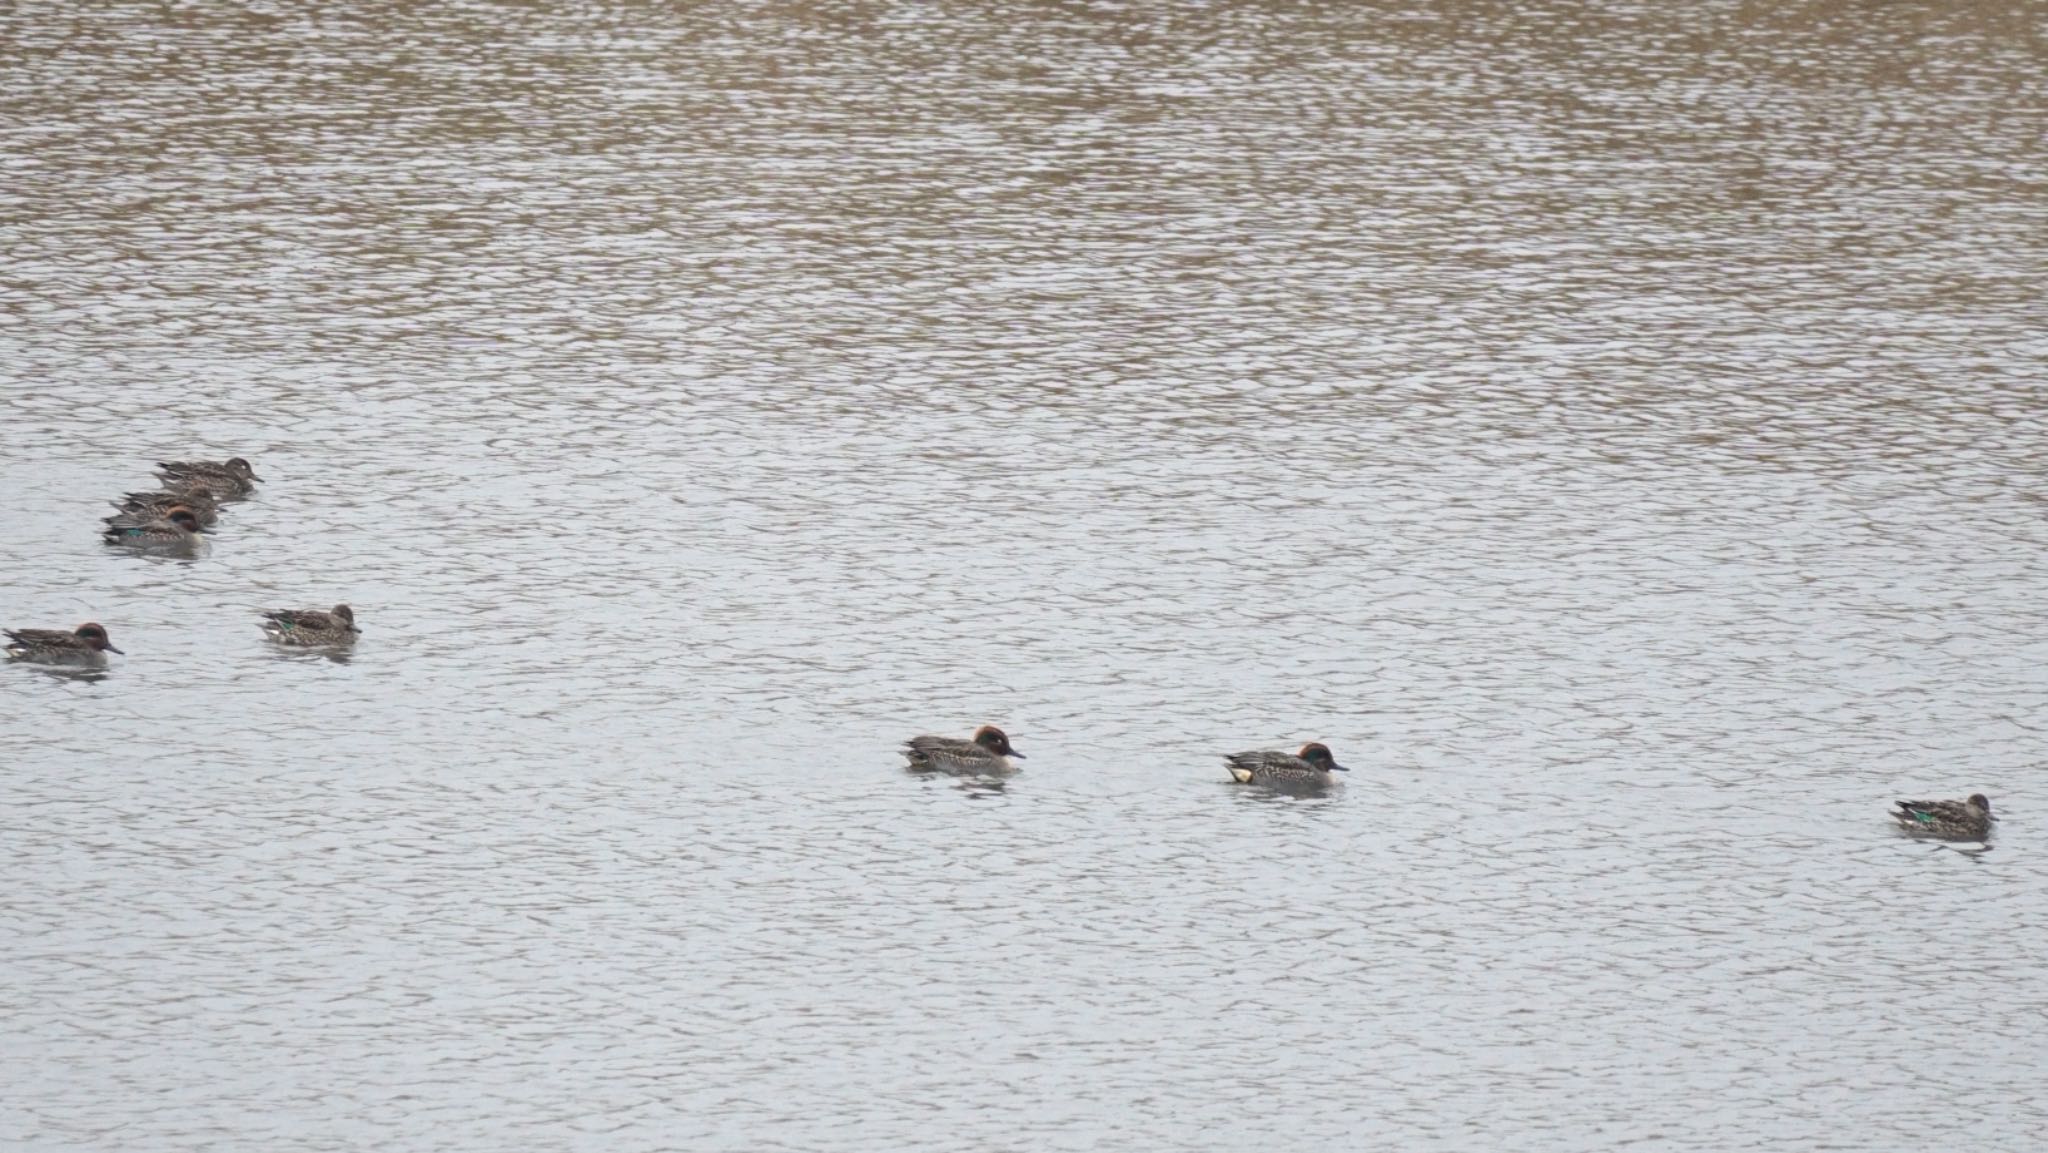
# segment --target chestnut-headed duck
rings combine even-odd
[[[32,663],[105,665],[105,652],[123,653],[112,645],[105,627],[97,623],[88,622],[71,631],[30,629],[4,631],[9,642],[4,651],[10,659]]]

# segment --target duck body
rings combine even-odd
[[[282,645],[301,647],[316,647],[352,644],[360,633],[351,608],[345,604],[338,604],[330,610],[277,610],[265,612],[261,627],[268,638]]]
[[[9,659],[31,663],[105,666],[105,652],[122,652],[112,645],[105,628],[97,623],[88,622],[71,631],[34,629],[4,630],[9,642],[4,650]]]
[[[1010,758],[1024,759],[1024,755],[1014,750],[1002,730],[992,725],[983,725],[969,740],[935,735],[919,735],[906,741],[903,752],[911,769],[966,773],[999,773],[1013,770]]]
[[[168,490],[192,486],[203,486],[226,498],[240,498],[251,494],[259,481],[247,459],[236,457],[223,462],[205,461],[158,462],[158,474]]]
[[[196,515],[183,505],[174,505],[166,515],[138,524],[110,524],[101,535],[106,544],[140,549],[161,550],[191,549],[197,544],[200,525]]]
[[[1235,782],[1282,787],[1317,787],[1332,784],[1334,772],[1345,772],[1349,769],[1337,764],[1327,746],[1311,741],[1294,754],[1271,750],[1257,750],[1224,755],[1226,766]]]
[[[191,511],[203,529],[217,524],[219,513],[219,499],[214,490],[203,485],[185,489],[128,493],[113,503],[118,512],[102,519],[113,527],[136,527],[165,516],[174,508],[185,507]]]
[[[1984,841],[1988,836],[1993,819],[1988,798],[1981,794],[1974,794],[1965,800],[1897,801],[1895,811],[1890,814],[1903,828],[1916,835],[1945,840],[1968,841]]]

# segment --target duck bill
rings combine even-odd
[[[1027,759],[1024,754],[1013,750],[1004,755],[1010,758],[1015,759]]]
[[[124,650],[122,650],[110,644],[104,646],[106,651],[109,651],[121,655],[126,655]]]
[[[1351,770],[1348,767],[1336,764],[1333,762],[1329,768],[1333,771],[1348,772]]]

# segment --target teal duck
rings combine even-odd
[[[128,493],[113,503],[118,513],[102,519],[107,523],[119,527],[137,526],[166,515],[173,507],[182,506],[192,511],[202,527],[211,527],[218,522],[220,498],[216,491],[207,486],[197,485],[188,488]]]
[[[260,480],[254,473],[251,465],[245,458],[235,457],[224,462],[202,461],[158,462],[158,474],[167,488],[175,489],[187,485],[203,485],[226,496],[238,498],[249,495]]]
[[[123,653],[111,644],[107,630],[101,624],[88,622],[71,631],[30,629],[4,631],[9,643],[4,650],[9,659],[33,663],[105,665],[105,652]]]
[[[1332,772],[1349,772],[1345,766],[1338,765],[1328,747],[1320,743],[1310,742],[1302,746],[1296,754],[1274,751],[1251,751],[1224,755],[1228,769],[1235,782],[1283,786],[1322,785],[1333,781]]]
[[[907,741],[903,751],[912,769],[975,773],[997,773],[1011,769],[1009,758],[1024,759],[1024,754],[1014,751],[1004,731],[992,725],[982,725],[968,740],[934,735],[915,736]]]
[[[197,543],[200,524],[194,513],[184,505],[173,505],[164,515],[141,524],[111,525],[102,532],[104,543],[140,549],[190,549]]]
[[[1974,794],[1963,801],[1944,800],[1932,801],[1896,801],[1897,810],[1890,814],[1902,827],[1915,834],[1944,840],[1981,841],[1987,838],[1993,820],[1990,803],[1984,794]]]
[[[278,610],[265,612],[261,628],[270,639],[284,645],[306,647],[352,644],[361,630],[356,625],[352,609],[347,604],[337,604],[330,611],[312,610]]]

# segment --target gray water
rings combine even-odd
[[[250,5],[22,2],[0,9],[1,625],[105,623],[126,653],[99,679],[0,667],[0,1145],[11,1150],[1133,1150],[2038,1149],[2048,1140],[2044,720],[2048,715],[2048,17],[2038,5],[1490,3]],[[151,461],[239,453],[266,479],[193,560],[118,555],[95,540],[103,500],[148,483]],[[1355,769],[1324,797],[1275,797],[1229,784],[1218,754],[1312,739]],[[910,776],[895,745],[997,721],[1030,759],[1003,783]],[[2004,816],[1988,854],[1907,840],[1883,816],[1893,798],[1976,792]],[[266,649],[258,610],[354,604],[365,634],[345,662]]]

